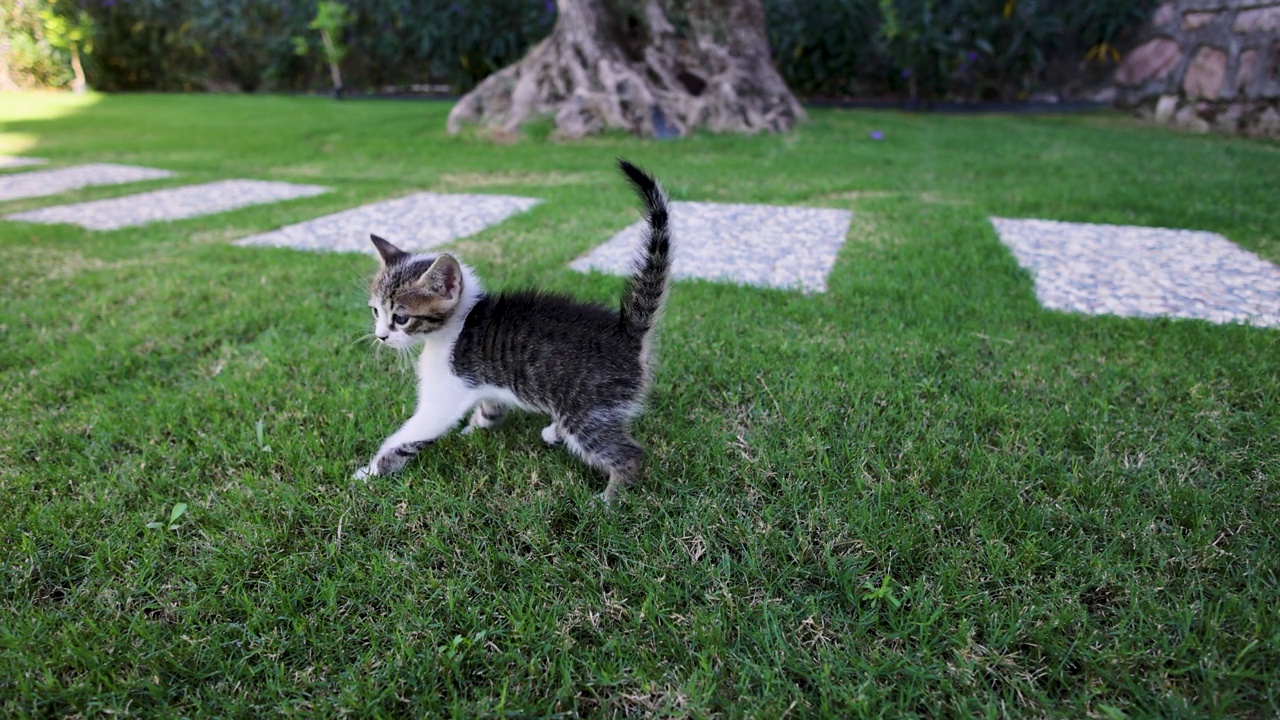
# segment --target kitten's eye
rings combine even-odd
[[[409,320],[409,316],[402,314],[394,314],[392,317],[392,323],[396,325],[402,325],[406,324]]]
[[[374,307],[371,308],[373,316],[376,319],[378,316],[378,308]]]

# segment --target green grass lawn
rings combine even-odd
[[[443,134],[447,104],[273,97],[0,95],[0,148],[67,165],[98,160],[174,169],[173,179],[0,204],[3,212],[231,177],[328,184],[332,194],[190,220],[111,232],[0,222],[0,715],[451,716],[853,716],[1262,717],[1280,714],[1280,331],[1199,322],[1088,317],[1046,311],[986,219],[992,215],[1213,230],[1272,261],[1280,261],[1280,144],[1152,130],[1113,113],[1062,117],[965,117],[823,110],[789,136],[648,142],[616,136],[558,145],[544,128],[509,146]],[[394,354],[371,351],[364,283],[376,264],[371,257],[232,247],[231,239],[414,190],[511,193],[546,199],[540,206],[452,246],[495,288],[534,284],[613,304],[623,281],[571,272],[566,264],[637,218],[636,202],[612,168],[619,154],[649,167],[677,199],[848,207],[855,220],[824,295],[809,295],[691,281],[676,284],[665,320],[655,392],[635,434],[650,450],[646,479],[611,512],[594,501],[605,479],[537,438],[541,417],[520,416],[493,433],[448,437],[400,475],[361,484],[348,478],[413,406],[412,375]]]

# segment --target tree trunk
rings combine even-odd
[[[331,78],[333,86],[333,97],[339,99],[344,95],[344,89],[339,64],[335,58],[337,57],[337,51],[336,46],[328,31],[322,28],[321,33],[322,41],[325,48],[325,56],[331,71]]]
[[[611,127],[650,137],[686,135],[701,127],[717,132],[785,131],[807,116],[772,64],[759,0],[558,0],[558,19],[551,35],[533,47],[521,61],[492,75],[459,101],[448,116],[448,132],[457,133],[464,123],[476,123],[512,134],[527,120],[540,115],[554,115],[558,136],[576,139]]]
[[[77,44],[71,42],[70,47],[71,59],[74,77],[71,87],[74,93],[82,93],[86,91],[87,85],[86,77],[83,68]]]

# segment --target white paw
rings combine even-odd
[[[355,480],[367,481],[370,477],[376,477],[378,474],[372,463],[367,466],[363,466],[356,470],[352,477]]]
[[[552,445],[560,444],[561,439],[556,429],[556,425],[553,423],[542,429],[541,436],[545,443]]]
[[[461,435],[468,435],[472,434],[475,430],[477,426],[472,424],[468,424],[468,425],[464,427],[461,431]]]

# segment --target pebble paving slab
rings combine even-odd
[[[0,156],[0,168],[6,168],[23,167],[42,164],[46,164],[47,160],[39,158],[8,156]]]
[[[114,185],[170,177],[173,173],[160,169],[103,163],[55,169],[25,172],[0,176],[0,200],[10,200],[44,196],[95,185]]]
[[[688,202],[672,202],[671,219],[674,242],[673,276],[677,278],[696,278],[808,292],[826,292],[827,277],[845,240],[852,215],[848,210],[759,205]],[[638,222],[624,229],[607,242],[571,263],[572,268],[581,272],[596,270],[615,275],[630,275],[646,223]]]
[[[1242,322],[1257,326],[1280,327],[1280,267],[1244,250],[1217,233],[1147,227],[1086,224],[1030,219],[990,218],[1003,243],[1010,248],[1019,264],[1033,273],[1037,298],[1047,308],[1079,313],[1142,317],[1162,316],[1201,319],[1219,323]]]
[[[374,253],[369,234],[378,234],[408,251],[421,251],[479,232],[539,203],[537,199],[511,196],[468,194],[443,194],[423,192],[396,199],[370,204],[285,227],[275,231],[237,240],[238,245],[285,247],[297,249]]]
[[[7,219],[49,224],[68,223],[94,230],[110,230],[155,222],[181,219],[211,214],[247,206],[317,195],[329,191],[327,187],[253,180],[227,180],[175,188],[159,190],[104,200],[57,206],[7,215]]]

